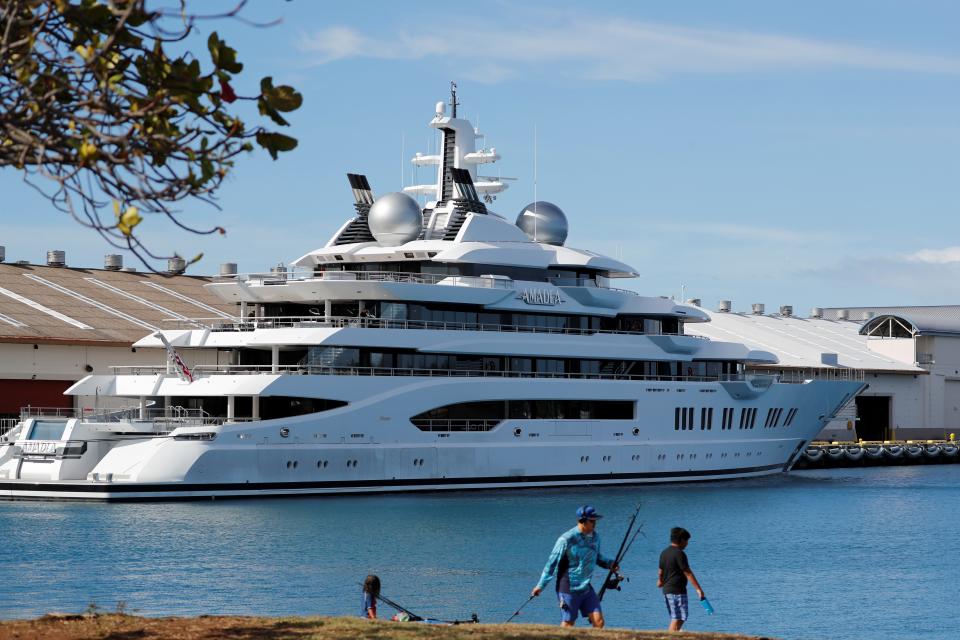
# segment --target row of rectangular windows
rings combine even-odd
[[[675,430],[693,430],[695,426],[695,409],[691,407],[675,407]],[[757,408],[745,408],[740,410],[739,429],[752,429],[756,426]],[[774,428],[780,424],[780,419],[783,414],[783,408],[769,408],[763,428]],[[699,430],[712,430],[713,418],[713,408],[702,407],[700,413]],[[721,415],[720,430],[729,430],[733,428],[734,408],[724,408]],[[798,413],[798,408],[790,408],[783,423],[784,428],[790,426]]]

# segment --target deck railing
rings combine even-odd
[[[774,375],[725,374],[716,376],[685,375],[681,376],[659,375],[644,375],[616,372],[592,373],[564,373],[473,369],[440,369],[348,366],[294,365],[206,365],[193,366],[191,371],[195,377],[214,375],[266,375],[270,374],[291,375],[339,375],[405,377],[487,377],[608,380],[635,381],[710,382],[727,381],[748,381],[758,387],[768,386],[779,379]],[[154,375],[166,373],[166,366],[123,365],[110,367],[115,375]]]
[[[428,419],[414,418],[410,420],[416,427],[422,431],[433,432],[483,432],[490,431],[503,421],[503,419]]]
[[[214,318],[163,319],[164,327],[170,329],[195,329],[199,326],[220,332],[242,332],[260,329],[289,328],[350,328],[461,331],[501,332],[506,333],[539,333],[573,335],[613,334],[618,335],[658,335],[683,336],[701,340],[710,340],[706,337],[690,334],[668,333],[653,334],[637,331],[602,329],[562,328],[510,324],[391,319],[374,317],[334,316],[327,318],[321,315],[308,316],[285,316],[254,318],[242,321],[236,321]]]
[[[479,288],[516,289],[516,281],[506,276],[486,275],[473,276],[386,271],[338,271],[332,270],[317,272],[311,270],[293,269],[286,271],[279,271],[247,273],[218,278],[218,281],[235,280],[256,285],[281,285],[293,282],[317,280],[322,281],[362,281],[457,286],[466,286]],[[610,287],[594,278],[573,278],[556,276],[546,278],[543,283],[563,287],[584,287],[599,288],[639,296],[635,291]],[[541,281],[520,281],[526,284],[536,284]]]

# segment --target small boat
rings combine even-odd
[[[888,444],[883,446],[885,454],[889,457],[893,459],[897,459],[902,457],[904,452],[902,446],[894,444]]]
[[[924,453],[926,457],[933,459],[939,458],[941,454],[941,449],[940,445],[934,444],[929,444],[924,447]]]
[[[837,461],[841,460],[845,457],[844,448],[839,446],[829,446],[826,451],[826,455],[832,460]]]
[[[914,443],[909,443],[904,446],[903,450],[905,454],[908,458],[915,459],[919,458],[923,455],[924,451],[924,447],[918,444]]]
[[[847,460],[854,461],[860,461],[864,456],[864,449],[858,445],[851,445],[853,446],[848,446],[843,449],[843,452]]]
[[[821,461],[824,455],[824,451],[818,447],[808,447],[804,453],[807,461],[813,463]]]
[[[864,453],[868,459],[874,460],[878,460],[883,458],[885,454],[884,446],[880,445],[868,445],[863,448]]]
[[[956,458],[960,449],[954,444],[944,444],[940,446],[942,455],[949,458]]]

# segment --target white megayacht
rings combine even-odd
[[[774,355],[735,344],[684,335],[684,323],[709,321],[699,309],[609,286],[614,279],[636,277],[635,269],[609,257],[563,246],[568,228],[563,211],[548,202],[531,202],[514,223],[486,209],[505,180],[477,175],[477,166],[500,159],[495,149],[476,148],[481,135],[467,120],[457,118],[455,93],[450,116],[441,102],[430,125],[439,131],[439,154],[415,156],[416,166],[436,166],[436,181],[375,199],[365,176],[350,174],[357,212],[324,247],[295,260],[292,269],[222,278],[206,286],[238,307],[236,319],[191,319],[141,339],[135,346],[167,346],[167,363],[155,368],[115,368],[114,375],[91,375],[74,384],[67,394],[111,396],[117,408],[70,416],[27,414],[0,444],[0,498],[131,500],[696,481],[760,476],[788,471],[804,447],[863,384],[856,381],[809,380],[796,384],[744,373],[750,363],[776,363]],[[191,348],[228,351],[231,365],[189,367]],[[408,194],[427,197],[424,209]]]

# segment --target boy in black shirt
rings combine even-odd
[[[688,601],[686,588],[688,580],[696,590],[701,601],[706,597],[690,567],[684,551],[692,534],[680,527],[673,527],[670,536],[671,545],[664,550],[660,555],[657,587],[663,589],[666,605],[671,618],[668,631],[680,631],[688,616]]]

